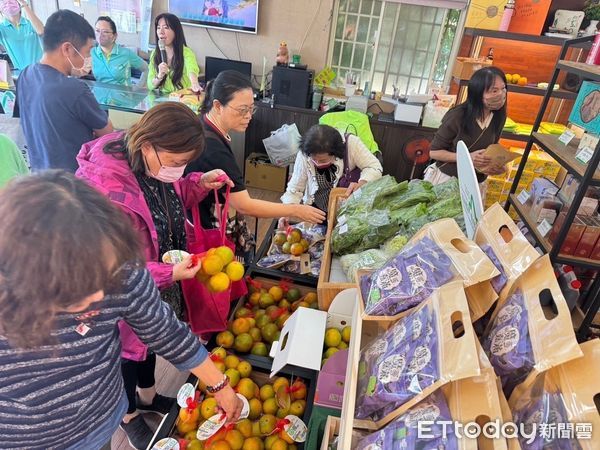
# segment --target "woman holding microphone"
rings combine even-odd
[[[177,16],[169,13],[164,13],[157,16],[155,20],[155,35],[157,46],[150,56],[150,69],[148,75],[148,88],[157,89],[166,94],[182,89],[190,89],[195,92],[200,92],[201,88],[198,79],[199,69],[196,58],[192,50],[187,46],[181,23]]]

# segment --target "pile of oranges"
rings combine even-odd
[[[278,377],[272,382],[267,382],[259,386],[251,375],[252,367],[249,363],[229,354],[222,347],[213,351],[210,356],[218,368],[229,377],[231,385],[237,393],[243,396],[248,400],[250,408],[249,416],[234,425],[226,425],[205,442],[197,440],[196,431],[201,424],[219,412],[215,398],[206,392],[206,387],[199,382],[197,399],[186,408],[181,408],[176,426],[180,439],[180,447],[184,444],[186,450],[294,450],[298,447],[286,432],[278,429],[281,421],[288,415],[302,416],[306,407],[307,387],[302,380],[296,379],[292,384],[287,377]],[[204,394],[204,399],[200,401],[200,394]]]
[[[239,262],[234,260],[234,253],[228,246],[221,246],[219,247],[210,249],[203,255],[198,258],[201,264],[201,268],[197,273],[196,277],[199,281],[208,286],[211,291],[216,292],[221,292],[225,291],[230,287],[231,283],[242,279],[244,275],[244,266]]]
[[[526,86],[528,82],[527,78],[522,76],[518,74],[506,74],[506,79],[508,83],[512,84],[516,84],[520,86]]]

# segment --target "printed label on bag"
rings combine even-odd
[[[523,205],[529,200],[530,196],[529,192],[527,190],[523,189],[519,194],[517,198],[522,205],[523,203]]]
[[[293,415],[289,415],[285,417],[290,423],[284,425],[284,431],[296,442],[305,442],[307,435],[307,427],[305,423],[301,419]]]
[[[388,345],[387,339],[380,339],[373,343],[369,348],[366,353],[366,358],[370,359],[375,358],[383,354],[387,351]]]
[[[384,360],[379,366],[378,377],[379,381],[384,384],[398,381],[406,365],[406,361],[404,355],[392,355]]]
[[[345,222],[344,224],[340,226],[339,233],[340,234],[344,234],[348,232],[348,226]]]
[[[239,419],[240,420],[247,418],[249,415],[250,409],[248,400],[245,397],[238,393],[237,396],[241,400],[243,404]]]
[[[162,257],[162,262],[166,264],[177,264],[183,261],[183,259],[189,256],[189,253],[181,250],[171,250],[164,253]]]
[[[503,307],[499,312],[496,318],[496,324],[502,324],[511,320],[518,315],[522,314],[522,308],[518,305],[510,304]]]
[[[179,450],[180,448],[178,441],[173,438],[164,438],[155,443],[151,450]]]
[[[413,320],[412,326],[413,330],[412,340],[415,341],[420,337],[422,332],[423,326],[422,321],[418,317]]]
[[[402,275],[399,269],[393,266],[391,267],[386,267],[379,271],[377,278],[377,285],[380,289],[385,291],[390,290],[396,287],[401,283],[402,279]]]
[[[306,274],[311,273],[311,263],[310,256],[308,253],[304,253],[299,257],[300,259],[300,273],[302,274]]]
[[[426,404],[421,407],[417,407],[408,411],[406,415],[405,420],[406,425],[411,428],[416,428],[419,422],[426,421],[435,421],[440,415],[440,409],[436,405],[432,404]]]
[[[552,228],[552,226],[545,218],[537,227],[539,233],[544,237],[549,233]]]
[[[340,226],[345,224],[347,220],[346,216],[344,215],[342,215],[338,217],[338,223]]]
[[[404,323],[402,323],[399,325],[394,327],[392,335],[393,339],[393,343],[394,347],[397,347],[404,339],[406,335],[406,327]]]
[[[417,265],[408,265],[406,268],[412,287],[411,292],[415,295],[421,292],[425,286],[427,279],[427,275],[424,269]]]
[[[518,328],[508,325],[498,330],[492,339],[491,348],[491,353],[496,356],[501,356],[506,354],[511,351],[517,346],[519,339],[520,334]]]
[[[424,346],[420,346],[415,349],[414,355],[409,365],[409,373],[417,373],[422,372],[423,368],[427,366],[431,360],[431,352],[429,348]]]
[[[189,383],[184,383],[179,390],[177,396],[177,404],[182,408],[187,407],[187,399],[194,399],[195,395],[195,389],[193,385]]]
[[[218,413],[207,420],[201,424],[197,431],[196,436],[198,440],[203,441],[208,439],[219,431],[226,421],[226,415],[223,413]]]

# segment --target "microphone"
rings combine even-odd
[[[164,40],[160,39],[158,41],[159,52],[160,50],[161,61],[168,64],[167,54],[166,52],[166,48]]]

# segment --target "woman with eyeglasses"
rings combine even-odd
[[[95,79],[100,82],[128,86],[132,85],[131,69],[133,68],[143,72],[137,85],[139,87],[145,87],[146,85],[148,66],[146,62],[134,52],[116,42],[118,35],[115,22],[109,17],[102,16],[97,19],[95,26],[95,34],[98,45],[91,50],[93,72]]]
[[[466,102],[454,107],[445,114],[431,144],[430,158],[436,162],[426,169],[424,179],[436,184],[443,183],[451,177],[457,177],[456,150],[457,143],[461,140],[466,144],[477,173],[477,177],[480,184],[484,182],[488,175],[499,175],[506,171],[505,166],[490,165],[491,159],[484,155],[487,147],[492,144],[498,143],[507,117],[506,108],[506,76],[499,68],[492,66],[483,68],[475,72],[468,83],[468,94]]]
[[[215,169],[222,169],[234,183],[231,190],[230,205],[239,216],[231,216],[228,229],[229,237],[236,243],[237,253],[241,256],[251,250],[252,240],[245,227],[242,216],[247,215],[259,218],[293,217],[313,223],[322,223],[326,217],[322,211],[307,205],[275,203],[251,198],[245,186],[242,171],[237,164],[231,146],[230,130],[241,132],[246,130],[254,112],[254,101],[251,81],[236,71],[228,70],[222,72],[207,85],[205,98],[202,106],[203,122],[206,132],[206,149],[200,157],[188,166],[188,171],[209,171]],[[209,196],[200,203],[202,225],[207,228],[217,228],[213,196]],[[220,202],[225,201],[221,194]]]
[[[195,92],[201,91],[198,79],[199,69],[195,54],[187,45],[182,26],[177,16],[169,13],[164,13],[157,16],[155,20],[155,37],[157,45],[150,57],[150,69],[148,75],[148,87],[152,89],[158,89],[163,93],[170,93],[182,89],[190,89]],[[160,52],[159,41],[164,44],[165,50]],[[163,60],[163,54],[166,54],[166,61]]]

